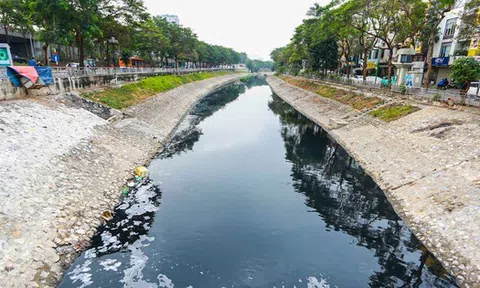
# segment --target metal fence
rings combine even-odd
[[[154,73],[165,74],[172,74],[177,73],[182,74],[186,73],[201,72],[226,71],[234,71],[234,68],[181,68],[177,69],[173,68],[165,68],[143,67],[134,68],[134,67],[121,68],[99,67],[52,67],[52,73],[54,78],[60,79],[72,77],[97,76],[131,74],[150,74]],[[8,80],[6,73],[6,67],[0,67],[0,81]]]
[[[480,107],[480,94],[468,94],[459,90],[442,90],[435,88],[424,88],[404,87],[396,85],[392,85],[390,89],[386,87],[382,87],[380,81],[376,82],[366,81],[357,81],[345,78],[328,78],[326,79],[318,79],[318,80],[340,84],[344,84],[366,89],[379,89],[384,93],[391,93],[391,96],[399,95],[404,95],[415,98],[419,100],[432,101],[444,101],[446,102],[450,100],[457,104],[464,104],[470,106]]]

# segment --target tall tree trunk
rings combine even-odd
[[[393,64],[392,66],[393,58],[393,48],[389,48],[388,65],[388,87],[391,87],[391,82],[392,74],[393,70],[392,72]]]
[[[429,37],[427,57],[427,71],[425,75],[424,82],[424,86],[425,88],[429,88],[431,75],[433,70],[432,64],[433,54],[434,45],[435,35],[435,31],[432,31]]]
[[[8,31],[8,25],[6,24],[3,25],[5,31],[6,39],[8,45],[10,45],[10,39]]]
[[[48,43],[44,43],[42,46],[43,61],[45,66],[49,65],[48,64],[48,48],[49,44]]]
[[[110,54],[109,45],[109,41],[107,41],[106,47],[106,51],[107,67],[110,67]]]
[[[30,59],[30,53],[28,47],[27,41],[26,32],[25,30],[22,30],[23,35],[24,43],[26,54],[27,59]]]
[[[368,59],[369,49],[365,48],[367,49],[364,49],[363,61],[363,65],[362,72],[363,80],[365,83],[367,75],[367,70],[368,62],[367,64]]]
[[[84,61],[85,57],[84,52],[84,39],[83,35],[80,34],[79,37],[79,61],[80,67],[84,67]]]

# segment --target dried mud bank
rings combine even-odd
[[[102,221],[101,213],[114,207],[120,198],[122,188],[133,175],[134,166],[146,164],[162,147],[178,124],[198,100],[223,86],[236,81],[245,74],[231,74],[188,84],[155,96],[125,111],[123,119],[109,122],[85,110],[67,105],[57,98],[32,98],[21,100],[0,102],[0,175],[0,196],[2,200],[0,211],[0,282],[3,287],[50,287],[55,285],[78,252],[84,249]]]
[[[407,223],[412,231],[457,279],[460,285],[467,287],[480,287],[480,133],[480,118],[478,114],[437,107],[417,105],[421,110],[390,123],[382,122],[366,113],[289,84],[276,77],[269,77],[267,80],[273,91],[297,110],[328,131],[330,135],[352,155],[372,177],[385,193],[397,212]]]

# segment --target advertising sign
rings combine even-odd
[[[435,57],[433,58],[432,59],[432,65],[435,66],[448,66],[449,62],[449,57]]]
[[[12,58],[10,53],[10,49],[9,45],[2,43],[0,43],[0,66],[9,66],[13,65],[12,60]]]
[[[377,65],[377,62],[374,62],[370,61],[368,62],[367,63],[367,69],[375,69]]]

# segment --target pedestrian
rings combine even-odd
[[[29,66],[36,66],[36,62],[34,57],[33,57],[29,60],[28,64],[29,62]]]
[[[40,66],[38,67],[42,66],[41,62],[39,60],[36,64],[36,66]]]

